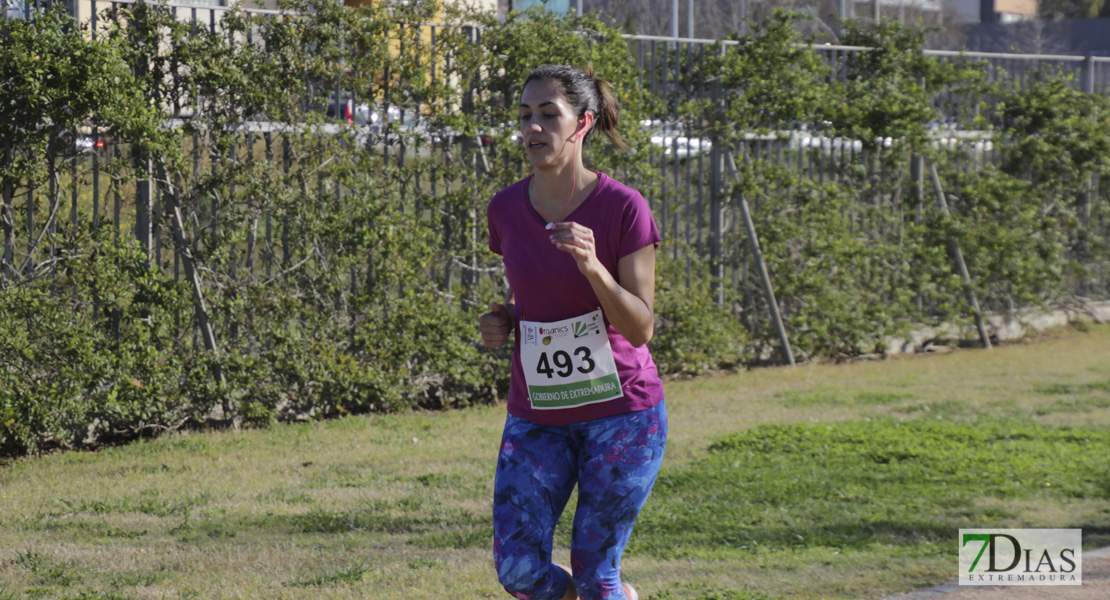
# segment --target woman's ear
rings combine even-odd
[[[579,137],[584,137],[585,135],[590,129],[593,123],[594,118],[592,112],[586,112],[583,116],[582,120],[583,124],[571,138],[576,141]]]

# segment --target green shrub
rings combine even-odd
[[[1091,178],[1110,166],[1110,111],[1104,98],[1080,95],[1062,81],[1046,80],[1019,94],[985,86],[982,68],[923,55],[921,32],[891,24],[849,25],[844,41],[874,48],[845,60],[838,79],[795,30],[798,18],[781,12],[736,44],[716,47],[697,59],[658,44],[652,62],[679,65],[662,98],[647,88],[664,73],[641,73],[625,39],[594,16],[558,17],[538,9],[497,19],[427,2],[351,7],[329,0],[288,0],[282,20],[230,10],[221,28],[193,27],[162,5],[143,3],[102,12],[95,41],[57,9],[9,23],[0,62],[0,84],[19,92],[0,108],[0,219],[5,245],[0,280],[0,409],[0,453],[14,454],[124,440],[188,426],[262,425],[363,412],[456,407],[497,400],[507,390],[509,352],[480,347],[476,317],[505,292],[500,260],[486,249],[485,206],[493,193],[525,175],[526,159],[510,138],[520,80],[542,62],[590,66],[615,84],[630,152],[593,142],[586,161],[657,199],[677,191],[652,164],[661,157],[637,122],[677,110],[688,132],[711,139],[726,180],[709,203],[683,206],[688,227],[722,250],[718,265],[691,248],[666,246],[659,253],[654,354],[662,374],[690,375],[768,360],[779,345],[738,215],[739,200],[748,201],[790,338],[802,357],[849,356],[881,349],[881,339],[916,324],[969,318],[964,282],[953,274],[949,243],[960,243],[979,294],[1028,305],[1052,301],[1062,288],[1098,294],[1110,273],[1105,225],[1110,209]],[[968,173],[965,151],[932,148],[927,127],[939,115],[932,101],[940,91],[1003,99],[996,109],[976,110],[975,127],[993,126],[1007,157],[1000,165]],[[854,138],[864,146],[824,182],[751,149],[749,135],[802,127],[827,127],[826,135]],[[102,200],[152,186],[149,210],[92,217],[87,194],[88,162],[75,156],[66,137],[95,128],[114,143],[98,156]],[[417,128],[388,123],[372,135],[324,115],[328,95],[340,90],[416,117]],[[946,216],[912,174],[920,156],[937,168],[952,210]],[[125,240],[146,211],[165,248],[146,249]],[[178,129],[161,127],[166,106],[194,107],[194,115]],[[430,46],[423,24],[441,16],[448,21]],[[730,283],[707,274],[727,261],[736,274]],[[209,350],[200,329],[202,315],[211,323],[216,350]],[[710,205],[719,208],[720,233],[705,229]],[[184,256],[192,257],[196,281],[178,275]],[[254,120],[280,124],[269,132],[243,131]],[[169,249],[178,228],[185,246]]]
[[[697,276],[691,276],[691,286],[684,285],[689,274],[701,271],[697,265],[669,258],[665,251],[657,253],[657,282],[655,302],[656,323],[654,336],[650,344],[651,351],[661,375],[697,375],[708,371],[737,368],[750,358],[750,336],[739,319],[728,309],[715,303],[707,281]]]
[[[19,453],[59,446],[71,447],[156,433],[180,426],[208,410],[204,397],[191,392],[188,383],[199,376],[196,356],[178,333],[178,322],[189,319],[191,307],[186,287],[147,267],[145,256],[135,243],[117,245],[107,234],[84,241],[79,250],[57,264],[54,276],[30,284],[0,289],[0,324],[11,334],[0,337],[0,445],[8,453]],[[55,289],[71,290],[69,297],[59,297]]]

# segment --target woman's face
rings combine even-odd
[[[571,139],[582,124],[576,113],[563,94],[558,83],[551,80],[532,80],[523,91],[518,114],[524,149],[534,167],[561,166],[574,161],[574,149],[576,142]]]

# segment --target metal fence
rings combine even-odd
[[[653,140],[651,159],[657,175],[653,182],[642,186],[666,238],[681,242],[666,246],[673,259],[695,258],[709,263],[719,302],[751,303],[756,292],[746,247],[728,240],[743,237],[738,200],[721,193],[728,183],[728,157],[769,159],[794,168],[817,181],[837,181],[851,164],[866,164],[860,141],[835,138],[802,129],[774,135],[752,135],[730,155],[682,125],[676,108],[683,95],[691,92],[682,86],[682,72],[718,48],[716,40],[634,36],[626,37],[644,88],[663,100],[664,111],[641,124]],[[22,220],[4,242],[4,277],[12,277],[18,265],[38,262],[48,270],[56,249],[36,247],[36,231],[42,229],[42,219],[60,220],[67,214],[76,225],[79,211],[89,211],[94,228],[114,227],[118,236],[137,235],[155,263],[171,269],[176,277],[184,276],[183,259],[168,232],[156,226],[173,204],[163,190],[147,181],[114,180],[101,170],[105,158],[127,159],[125,144],[100,148],[95,130],[77,142],[73,159],[64,166],[75,185],[70,198],[61,200],[53,182],[48,190],[7,185],[3,191],[5,204],[22,207]],[[1038,74],[1055,73],[1071,75],[1070,84],[1088,93],[1106,94],[1110,85],[1110,58],[925,51],[945,61],[976,61],[986,64],[988,76],[1019,88],[1029,85]],[[289,244],[271,215],[261,215],[262,232],[249,234],[249,248],[239,256],[242,266],[266,280],[290,260]],[[287,171],[292,157],[283,151],[282,136],[287,126],[270,123],[245,123],[239,150]],[[976,133],[951,130],[940,124],[935,143],[964,148],[969,166],[999,159],[989,139]],[[179,20],[216,31],[227,7],[195,3],[166,5]],[[468,265],[452,262],[443,266],[441,285],[448,294],[457,284],[471,285],[477,272],[494,279],[500,276],[474,261]],[[73,0],[69,10],[96,35],[99,13],[107,8],[131,5],[134,0]],[[181,207],[194,227],[220,228],[219,208],[215,203]],[[825,45],[813,48],[839,77],[845,60],[867,48]],[[402,164],[417,157],[412,148],[383,146],[382,159]],[[938,91],[935,102],[942,118],[955,115],[944,111],[962,109],[961,99]],[[363,119],[370,128],[373,115],[360,116],[358,98],[341,98],[336,89],[334,111],[342,117],[344,99],[352,105],[352,119]],[[193,111],[187,103],[166,107],[169,126],[179,126]],[[421,193],[436,193],[450,184],[434,177],[414,183]],[[319,193],[343,193],[340,187],[320,180]],[[278,11],[247,9],[248,13],[278,19]],[[40,8],[37,2],[21,5],[23,17]],[[194,143],[194,172],[201,168],[202,160]],[[405,120],[406,116],[384,113],[376,118]],[[1094,188],[1094,198],[1105,203],[1106,193]],[[428,25],[433,43],[439,26]],[[43,197],[48,199],[45,210],[36,208]],[[5,16],[13,19],[20,11],[9,9]],[[924,172],[919,170],[914,176],[924,185]]]

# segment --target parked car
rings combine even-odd
[[[681,160],[709,153],[712,149],[712,143],[708,138],[688,136],[685,123],[674,121],[651,120],[642,120],[641,127],[650,133],[650,141],[653,146],[663,149],[663,155]]]
[[[406,109],[393,105],[372,105],[367,102],[357,102],[349,92],[329,93],[325,113],[328,117],[341,120],[353,125],[368,125],[376,131],[381,131],[387,123],[398,123],[401,128],[413,128],[418,126],[420,121],[416,110]]]
[[[349,97],[337,99],[334,95],[329,95],[325,111],[325,115],[330,118],[343,120],[348,122],[348,124],[353,124],[353,99]]]
[[[438,124],[421,114],[418,109],[388,104],[372,104],[368,102],[358,102],[347,92],[331,93],[322,109],[329,118],[336,119],[352,126],[360,144],[372,146],[380,151],[397,152],[404,146],[405,155],[411,157],[429,157],[433,151],[454,145],[475,141],[482,147],[492,144],[496,138],[497,128],[485,131],[472,138]]]
[[[89,133],[78,132],[67,130],[60,133],[58,137],[58,141],[59,147],[62,153],[67,154],[86,155],[105,148],[108,140],[104,134],[93,135]]]
[[[818,148],[828,153],[836,152],[840,153],[845,152],[857,153],[861,151],[863,146],[862,141],[841,137],[831,137],[802,130],[790,132],[789,147],[796,150],[814,149]],[[887,138],[885,146],[889,147],[891,139]]]
[[[400,134],[405,137],[406,142],[414,139],[430,147],[439,147],[474,142],[481,147],[492,145],[502,128],[493,128],[485,129],[473,136],[467,136],[460,132],[438,124],[419,114],[417,110],[410,108],[404,109],[391,105],[371,107],[367,104],[355,108],[354,122],[366,124],[371,135],[384,136],[387,141]],[[386,126],[393,123],[392,129]]]
[[[105,147],[105,141],[103,137],[99,136],[84,135],[78,137],[75,143],[75,147],[78,153],[85,154],[101,149]]]
[[[24,0],[2,0],[4,13],[5,18],[12,19],[24,19],[26,16],[26,8]]]

